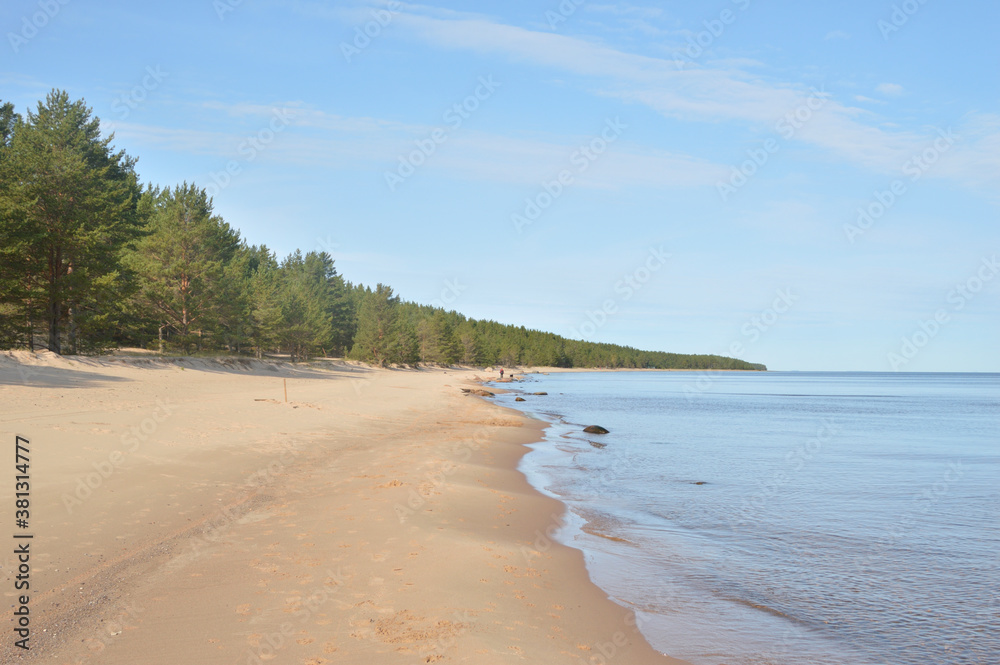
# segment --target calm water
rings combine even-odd
[[[558,537],[585,552],[592,577],[619,603],[637,609],[645,635],[661,650],[699,665],[838,664],[1000,664],[1000,375],[962,374],[631,372],[535,375],[518,389],[550,393],[515,405],[513,393],[497,400],[552,422],[545,439],[525,458],[522,468],[536,486],[570,506],[572,523]],[[612,434],[587,436],[580,431],[587,424],[603,424]]]

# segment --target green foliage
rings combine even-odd
[[[3,202],[0,206],[0,245],[4,246],[1,300],[29,335],[42,322],[52,351],[76,353],[79,348],[95,348],[110,343],[123,312],[122,305],[135,287],[130,273],[122,267],[122,253],[142,232],[136,207],[139,191],[132,158],[111,148],[112,136],[101,138],[98,121],[82,100],[71,102],[64,91],[53,91],[24,120],[19,119],[8,104],[0,110],[0,132],[2,139]]]
[[[171,189],[138,188],[133,159],[110,148],[111,137],[101,138],[98,121],[82,101],[71,102],[65,92],[54,91],[22,120],[10,104],[0,103],[0,347],[29,346],[40,332],[54,351],[98,350],[112,344],[156,345],[163,352],[168,346],[189,352],[226,350],[233,353],[286,353],[296,360],[322,355],[343,355],[384,366],[424,363],[480,365],[685,369],[761,369],[765,367],[726,357],[642,351],[628,347],[571,340],[549,333],[495,322],[469,319],[456,312],[401,301],[391,288],[380,283],[373,289],[344,281],[327,252],[294,252],[279,263],[267,246],[250,246],[216,213],[205,190],[186,182]]]
[[[31,285],[33,280],[29,277],[32,263],[29,257],[33,247],[41,241],[39,237],[33,235],[27,221],[28,208],[19,188],[19,178],[11,162],[11,144],[16,126],[20,123],[20,117],[15,114],[12,103],[2,103],[0,107],[0,277],[0,345],[6,348],[28,344],[30,339],[31,320],[38,317],[37,305],[33,306]]]
[[[419,341],[419,353],[422,360],[448,365],[458,362],[464,357],[464,350],[454,329],[451,322],[443,310],[436,310],[428,317],[420,319],[417,325]]]
[[[147,317],[156,323],[161,339],[166,331],[172,334],[173,342],[187,352],[210,344],[206,336],[218,330],[226,318],[225,302],[237,307],[239,303],[225,298],[225,285],[234,285],[223,280],[226,266],[236,255],[240,245],[239,234],[212,211],[212,205],[204,189],[185,183],[172,189],[148,189],[144,194],[143,210],[148,211],[147,234],[129,256],[129,264],[141,277],[137,302]]]
[[[367,289],[361,298],[358,313],[357,328],[351,353],[352,358],[384,366],[390,364],[411,364],[419,361],[419,343],[414,322],[402,309],[399,297],[394,295],[390,287],[378,283],[374,291]]]
[[[249,271],[246,281],[246,311],[247,338],[257,357],[262,357],[267,350],[277,348],[284,323],[281,301],[281,274],[276,259],[271,251],[262,245],[258,247],[252,247],[247,252],[249,259]]]

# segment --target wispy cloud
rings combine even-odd
[[[662,8],[645,6],[639,6],[628,3],[602,4],[587,3],[584,7],[585,11],[593,13],[601,13],[610,14],[618,16],[638,16],[646,18],[658,18],[664,16],[665,12]]]
[[[903,94],[904,90],[903,86],[895,83],[882,83],[875,87],[877,92],[885,96],[892,97],[897,97]]]
[[[346,117],[307,107],[298,102],[269,105],[247,103],[225,104],[213,102],[201,105],[219,114],[217,120],[241,116],[243,126],[222,131],[196,130],[126,123],[117,126],[118,139],[157,149],[190,154],[211,155],[223,160],[238,156],[238,148],[247,138],[246,128],[267,121],[277,109],[293,109],[289,127],[260,157],[302,167],[369,169],[375,177],[395,168],[398,157],[415,149],[414,140],[424,139],[437,127],[402,123],[367,117]],[[571,166],[571,155],[593,137],[564,135],[541,138],[527,138],[466,130],[449,137],[423,168],[431,172],[444,172],[451,177],[535,186]],[[574,186],[595,189],[614,189],[639,186],[662,188],[701,186],[712,186],[728,172],[728,167],[691,156],[622,142],[607,152],[587,175],[576,179]]]
[[[409,12],[399,16],[398,23],[416,37],[436,47],[507,58],[511,61],[562,70],[588,80],[587,87],[598,94],[646,105],[664,116],[692,122],[734,121],[759,126],[773,126],[782,116],[799,108],[812,92],[801,84],[771,80],[736,66],[719,66],[714,63],[693,64],[680,68],[671,60],[624,52],[604,44],[569,36],[531,30],[478,17],[447,20]],[[935,131],[920,128],[889,130],[884,122],[869,111],[832,99],[795,134],[795,140],[809,143],[862,168],[885,173],[896,173],[902,163],[936,137]],[[976,156],[946,173],[969,181],[973,169],[984,165],[980,154],[998,139],[994,136],[980,136],[976,146],[966,146],[954,151],[954,159],[968,153]],[[1000,170],[975,174],[974,180],[1000,181]],[[883,95],[903,90],[896,84],[882,84]],[[947,171],[934,170],[934,177]]]

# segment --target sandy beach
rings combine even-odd
[[[533,490],[515,467],[543,425],[461,391],[476,387],[474,370],[381,370],[345,363],[302,365],[214,359],[72,358],[20,352],[0,355],[0,429],[10,462],[0,471],[0,503],[11,517],[2,531],[4,620],[12,628],[19,594],[29,593],[30,651],[16,648],[13,630],[4,630],[0,662],[67,664],[288,663],[679,663],[652,650],[636,629],[634,616],[589,581],[581,552],[557,544],[549,536],[560,523],[563,505]],[[16,435],[30,440],[30,591],[15,591],[17,568],[14,521],[14,448]]]

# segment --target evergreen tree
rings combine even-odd
[[[418,325],[420,344],[420,359],[426,362],[432,362],[450,365],[457,362],[462,358],[463,353],[447,314],[442,310],[438,309],[422,319]]]
[[[642,351],[629,347],[565,339],[553,334],[490,321],[475,321],[439,308],[403,302],[384,284],[372,289],[344,281],[326,252],[292,253],[280,265],[265,246],[248,247],[225,221],[214,214],[206,191],[185,183],[172,189],[139,191],[132,158],[109,147],[112,137],[100,138],[99,123],[82,101],[71,102],[65,92],[54,91],[22,120],[9,103],[0,103],[0,346],[32,345],[37,331],[44,331],[53,351],[99,348],[111,344],[146,344],[158,336],[163,350],[166,335],[185,348],[226,348],[238,354],[252,348],[259,357],[269,350],[287,350],[295,359],[350,350],[350,356],[378,364],[451,363],[678,369],[766,369],[734,358]]]
[[[281,333],[284,323],[281,301],[282,290],[281,275],[277,261],[272,252],[265,245],[250,247],[249,252],[252,258],[252,272],[247,284],[248,318],[247,323],[249,328],[248,339],[255,351],[256,357],[262,358],[266,350],[277,348],[280,343]]]
[[[18,251],[24,264],[14,264],[24,280],[12,296],[19,301],[17,316],[26,316],[29,328],[36,326],[36,316],[43,318],[50,350],[60,353],[65,349],[76,354],[81,335],[91,347],[107,343],[113,335],[125,301],[134,284],[122,266],[122,251],[140,235],[141,227],[136,208],[139,192],[132,158],[111,148],[112,135],[101,139],[99,123],[83,100],[71,102],[66,92],[53,90],[24,121],[17,121],[8,105],[0,115],[4,143],[4,202],[0,216],[0,238],[7,251]]]
[[[140,305],[157,324],[161,353],[164,349],[166,331],[174,332],[176,342],[185,350],[212,342],[205,334],[215,331],[223,312],[223,297],[221,286],[225,266],[232,259],[240,245],[239,234],[213,213],[212,204],[204,189],[185,183],[170,190],[149,189],[143,195],[150,197],[152,210],[148,226],[149,234],[139,242],[135,252],[131,254],[131,263],[141,276],[138,298]]]
[[[345,344],[344,332],[349,314],[349,308],[342,279],[337,275],[332,258],[324,252],[310,252],[304,256],[298,250],[282,262],[283,287],[282,302],[285,327],[282,337],[282,344],[291,350],[293,357],[300,359],[319,353],[327,354],[342,349]]]
[[[455,335],[459,345],[461,355],[458,361],[463,364],[474,365],[483,364],[483,355],[481,351],[475,323],[462,317],[460,324],[455,331]]]
[[[376,290],[366,293],[361,301],[358,316],[357,328],[351,357],[383,366],[394,363],[413,363],[418,356],[417,337],[413,323],[401,314],[399,297],[394,295],[390,287],[378,283]]]
[[[19,179],[11,163],[11,145],[15,129],[20,121],[12,103],[2,103],[0,107],[0,345],[5,348],[31,344],[32,323],[38,316],[37,307],[31,308],[33,279],[29,271],[35,266],[29,255],[34,247],[41,243],[41,239],[32,237],[27,220],[28,207],[19,192]]]

